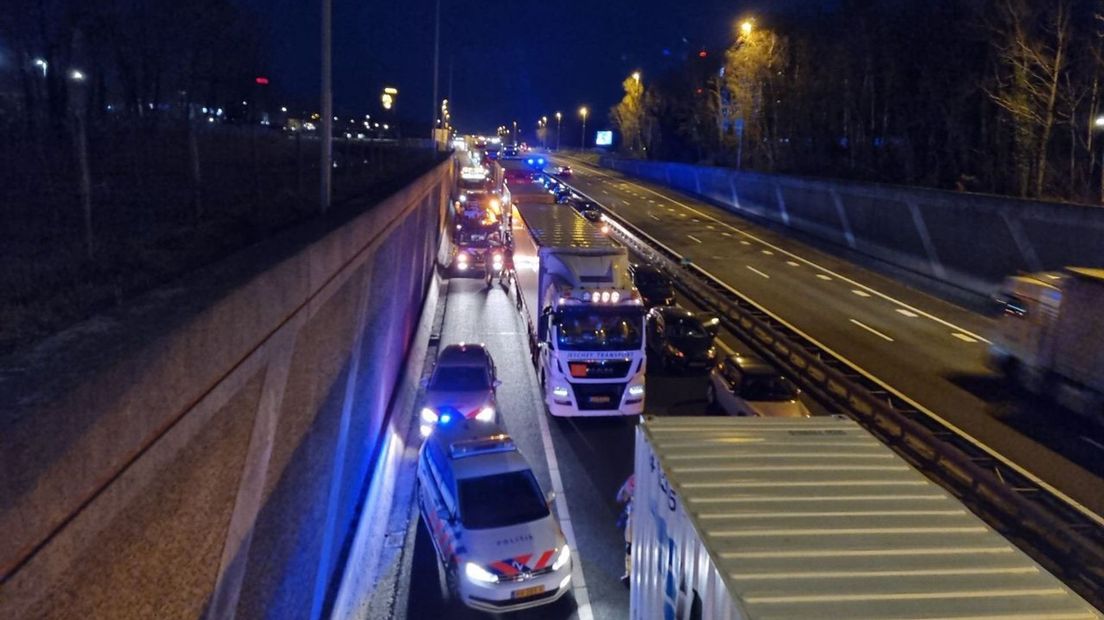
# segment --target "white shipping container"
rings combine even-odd
[[[633,510],[631,616],[635,620],[898,619],[942,618],[1001,619],[1101,619],[1101,615],[1083,599],[853,421],[840,417],[798,418],[648,417],[637,427]]]

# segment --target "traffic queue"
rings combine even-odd
[[[546,162],[538,155],[519,160],[510,149],[503,149],[503,159],[484,168],[475,156],[461,169],[458,190],[451,201],[449,275],[484,277],[488,288],[496,276],[509,293],[511,283],[530,332],[530,343],[547,413],[556,416],[644,414],[645,372],[650,360],[670,374],[707,373],[709,407],[734,416],[809,417],[795,387],[767,364],[749,356],[718,357],[715,344],[720,320],[677,307],[671,278],[653,266],[629,262],[625,248],[607,238],[610,231],[601,208],[542,170]],[[559,601],[572,587],[572,552],[552,508],[553,497],[542,490],[528,462],[504,427],[496,396],[500,382],[494,359],[482,343],[459,343],[443,347],[429,376],[423,382],[424,395],[417,419],[423,441],[417,467],[419,513],[436,553],[444,598],[474,609],[497,613],[529,608]],[[631,540],[631,480],[617,499],[626,505],[620,526]],[[522,274],[513,269],[515,241],[533,265]],[[524,221],[514,227],[514,210]],[[561,178],[571,173],[559,168]]]

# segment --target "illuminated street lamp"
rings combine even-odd
[[[640,71],[636,71],[632,74],[632,78],[638,83],[640,82],[641,78],[641,73]]]
[[[589,112],[586,106],[582,106],[579,110],[579,113],[582,118],[582,127],[581,146],[584,150],[586,146],[586,123],[587,117]]]
[[[1095,126],[1099,128],[1104,128],[1104,115],[1097,117],[1094,122]]]
[[[85,80],[85,75],[80,71],[75,69],[70,72],[69,78],[75,81],[80,82]]]
[[[37,67],[41,68],[43,77],[46,77],[48,68],[48,62],[41,58],[35,58],[33,61],[33,65]]]
[[[393,87],[385,87],[381,96],[381,103],[384,110],[390,110],[394,107],[396,98],[398,93],[397,89]]]
[[[554,114],[557,121],[557,131],[556,150],[559,151],[560,147],[560,134],[562,123],[562,113],[558,111]]]
[[[754,23],[752,19],[748,19],[743,21],[740,25],[740,31],[743,36],[749,36],[752,32],[754,27]]]

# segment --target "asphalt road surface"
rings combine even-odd
[[[991,320],[812,247],[689,196],[570,159],[574,173],[569,184],[714,275],[790,325],[846,359],[930,414],[945,420],[1095,514],[1104,515],[1104,429],[1070,415],[1049,403],[1030,399],[985,368],[984,360]]]

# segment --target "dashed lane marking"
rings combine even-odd
[[[863,323],[854,319],[849,319],[851,323],[856,325],[863,329],[868,331],[889,342],[894,342],[894,339],[879,331],[866,325]]]
[[[770,279],[769,275],[749,265],[745,266],[753,272],[763,277],[763,278]]]
[[[687,235],[687,237],[696,242],[700,244],[703,243],[700,239],[692,235]]]
[[[856,295],[861,297],[868,298],[871,296],[870,294],[865,291],[861,289],[853,289],[851,292]]]
[[[900,314],[909,318],[917,318],[919,315],[909,310],[903,308],[899,308],[894,311]]]
[[[953,338],[954,337],[968,343],[974,343],[979,342],[975,339],[965,334],[957,332],[952,333]]]

